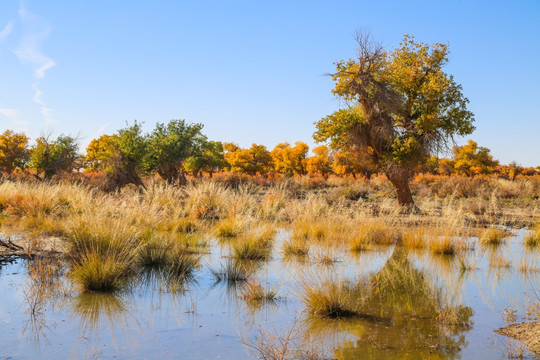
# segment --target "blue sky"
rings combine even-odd
[[[235,142],[245,147],[256,141],[272,148],[279,142],[305,141],[312,146],[313,123],[343,105],[331,95],[332,81],[324,75],[333,70],[333,62],[355,56],[354,32],[362,28],[386,46],[397,45],[406,32],[424,43],[445,42],[450,44],[450,61],[446,69],[461,84],[476,118],[477,131],[470,137],[492,150],[495,157],[506,163],[515,160],[524,165],[540,165],[540,1],[266,1],[76,1],[0,0],[0,129],[24,131],[33,138],[45,132],[79,135],[82,148],[94,137],[116,131],[128,121],[143,121],[148,131],[157,123],[179,118],[205,124],[204,132],[210,139]]]

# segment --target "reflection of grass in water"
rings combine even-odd
[[[378,273],[371,276],[366,280],[361,279],[354,283],[336,280],[331,277],[327,279],[311,276],[304,279],[302,298],[308,312],[313,315],[324,317],[335,317],[358,316],[380,318],[401,316],[424,317],[435,319],[442,313],[447,306],[443,301],[441,291],[436,287],[428,282],[423,272],[412,267],[403,248],[398,247],[386,264]]]
[[[72,307],[74,312],[80,319],[82,327],[84,332],[89,331],[90,335],[97,335],[100,323],[103,318],[107,319],[113,328],[117,325],[124,323],[125,315],[127,308],[122,298],[119,296],[113,294],[97,293],[82,293],[73,299]]]
[[[251,272],[246,262],[236,261],[227,261],[225,265],[221,265],[217,268],[209,267],[209,270],[216,283],[225,283],[229,286],[234,286],[238,283],[247,281],[251,273]]]
[[[79,318],[80,328],[80,338],[84,339],[88,338],[87,347],[87,357],[100,351],[101,343],[99,339],[102,335],[104,331],[107,336],[107,340],[111,340],[115,347],[119,350],[116,337],[117,329],[122,330],[124,337],[129,337],[129,331],[135,330],[130,326],[128,326],[126,317],[128,313],[129,308],[122,297],[116,294],[102,293],[82,293],[72,299],[71,306],[74,314]]]
[[[540,271],[540,269],[536,263],[534,261],[527,258],[522,258],[524,259],[521,259],[519,264],[518,266],[518,270],[523,273],[535,273]]]
[[[315,310],[305,299],[308,315],[304,323],[307,325],[306,336],[319,336],[323,339],[334,341],[337,347],[334,353],[337,358],[375,358],[398,357],[407,353],[412,358],[442,357],[455,355],[464,344],[464,337],[458,335],[471,328],[472,309],[445,300],[440,289],[428,281],[428,276],[411,265],[403,248],[397,247],[392,256],[381,270],[367,279],[353,283],[335,280],[322,282],[319,287],[309,289],[312,293],[304,292],[304,296],[309,295],[309,301],[324,305],[321,309],[339,308],[334,313],[343,312],[347,315],[354,315],[347,318],[336,316],[337,320],[320,310]],[[355,336],[355,341],[344,340],[343,331]]]
[[[256,358],[268,360],[328,360],[333,358],[326,356],[325,351],[318,344],[313,341],[300,341],[299,336],[301,332],[296,326],[298,321],[296,319],[288,329],[277,332],[275,328],[270,332],[260,328],[255,335],[255,343],[240,335],[243,344],[251,349],[258,355]]]
[[[192,253],[189,247],[186,247],[184,243],[162,239],[158,240],[153,240],[144,245],[139,253],[139,263],[140,273],[144,276],[152,276],[146,280],[157,280],[160,285],[164,283],[169,291],[176,291],[183,290],[186,282],[192,282],[195,278],[195,272],[200,266],[200,256]]]
[[[241,290],[240,297],[243,299],[250,310],[258,310],[264,306],[271,305],[276,305],[278,299],[277,294],[277,290],[273,288],[266,288],[261,285],[261,283],[254,281],[248,281],[241,287],[240,292]]]
[[[64,264],[60,259],[48,257],[42,258],[30,258],[27,264],[28,270],[28,276],[23,293],[28,307],[25,313],[29,316],[24,325],[23,333],[28,333],[31,341],[38,344],[42,338],[46,338],[46,334],[45,330],[51,330],[47,325],[47,320],[45,316],[45,308],[49,306],[53,306],[57,300],[68,295],[70,288],[64,283],[63,278],[66,270]]]

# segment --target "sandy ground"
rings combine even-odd
[[[526,323],[514,324],[494,331],[498,334],[514,338],[524,343],[530,351],[540,354],[540,321]]]
[[[49,237],[31,238],[22,238],[12,239],[4,237],[0,234],[0,256],[8,257],[21,256],[49,255],[53,254],[64,253],[68,250],[65,242],[59,238],[50,236]]]

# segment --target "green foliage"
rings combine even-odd
[[[65,135],[61,135],[55,140],[51,140],[47,137],[41,136],[36,141],[36,145],[31,149],[30,166],[39,172],[43,172],[46,179],[50,179],[54,175],[62,171],[70,171],[73,169],[73,165],[78,156],[78,147],[77,140],[73,137]]]
[[[142,124],[135,121],[132,125],[126,124],[126,127],[118,131],[118,133],[111,136],[107,135],[103,135],[99,138],[92,141],[87,148],[86,162],[87,166],[90,170],[101,170],[107,175],[106,182],[104,186],[105,190],[112,191],[122,187],[130,183],[139,186],[144,185],[139,175],[144,174],[148,144],[146,137],[142,135]]]
[[[221,142],[213,141],[207,141],[202,144],[201,150],[198,154],[190,156],[184,163],[184,168],[185,170],[196,174],[203,171],[211,174],[226,167],[226,161],[225,161],[223,144]]]
[[[201,133],[203,126],[202,124],[188,124],[183,120],[172,120],[166,125],[158,122],[152,133],[148,137],[148,144],[145,163],[145,168],[149,171],[158,173],[161,177],[169,182],[176,182],[183,164],[190,156],[200,156],[206,144],[206,137]]]

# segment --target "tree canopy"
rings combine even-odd
[[[472,140],[468,140],[467,144],[462,146],[453,148],[455,161],[453,166],[458,174],[475,175],[492,173],[498,164],[498,162],[494,160],[488,148],[478,146],[476,142]]]
[[[468,99],[463,96],[461,86],[455,82],[452,76],[442,70],[448,59],[448,45],[438,43],[431,45],[416,42],[412,36],[405,35],[399,47],[385,51],[382,46],[371,41],[369,36],[358,35],[358,58],[335,62],[336,72],[331,75],[335,83],[333,93],[347,102],[348,106],[316,122],[317,129],[314,135],[315,141],[330,141],[331,147],[353,146],[366,151],[387,176],[395,187],[399,204],[410,207],[414,204],[409,186],[413,168],[425,162],[430,155],[448,146],[455,137],[470,134],[473,130],[473,114],[467,110]]]
[[[243,149],[232,143],[225,143],[224,148],[225,152],[224,156],[229,166],[230,171],[235,172],[239,172],[254,175],[258,173],[261,174],[267,174],[273,167],[271,154],[264,145],[253,144],[249,149]]]
[[[4,133],[0,134],[0,171],[9,174],[13,172],[17,168],[23,168],[26,164],[29,158],[28,143],[29,139],[24,133],[16,133],[11,130],[6,130]]]
[[[189,172],[193,173],[197,176],[201,172],[208,172],[210,177],[215,172],[225,168],[227,164],[224,155],[224,148],[222,143],[217,141],[207,141],[203,143],[200,151],[186,159],[184,163],[184,169]]]
[[[207,139],[202,133],[203,124],[189,124],[184,120],[171,120],[167,124],[157,123],[155,128],[148,137],[148,143],[145,166],[149,172],[156,172],[165,180],[170,183],[175,183],[184,178],[180,176],[183,169],[183,163],[191,156],[201,153],[203,147],[206,143]]]
[[[73,164],[78,156],[78,148],[77,139],[71,136],[65,135],[61,135],[55,140],[50,140],[49,136],[42,136],[36,139],[36,144],[31,150],[30,161],[30,165],[39,172],[43,172],[44,178],[49,180],[52,176],[64,171],[71,171],[73,168]]]
[[[303,142],[298,141],[293,148],[289,143],[280,143],[271,151],[271,155],[275,171],[289,175],[306,175],[306,162],[307,154],[309,149],[308,145]]]
[[[142,134],[142,124],[135,122],[131,125],[127,124],[125,128],[119,130],[117,134],[109,135],[103,135],[99,138],[94,140],[88,145],[87,150],[86,161],[93,170],[102,170],[106,175],[106,179],[104,189],[108,191],[112,191],[131,183],[137,186],[144,186],[141,177],[145,168],[145,163],[147,143],[146,139]]]

